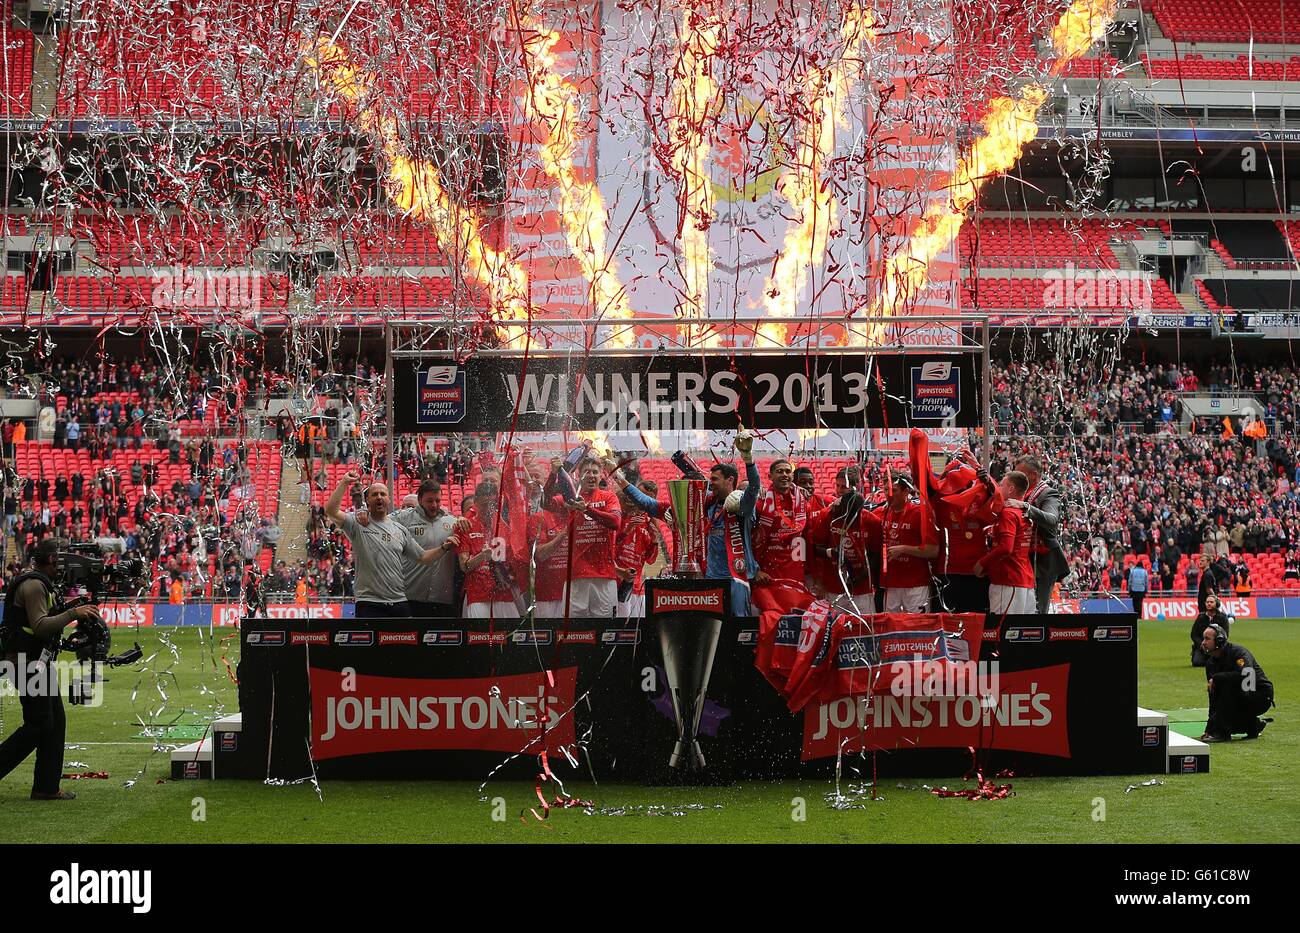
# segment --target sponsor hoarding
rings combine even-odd
[[[509,777],[535,777],[541,750],[563,758],[566,750],[602,779],[667,781],[667,758],[677,734],[658,638],[639,638],[642,626],[611,620],[543,620],[511,631],[483,620],[353,620],[343,629],[319,619],[245,622],[239,676],[244,728],[237,762],[220,765],[226,776],[294,778],[315,772],[323,777],[479,779],[501,764]],[[751,619],[725,618],[701,712],[699,738],[712,779],[773,778],[828,772],[841,753],[882,752],[871,764],[881,774],[962,774],[970,767],[973,748],[986,768],[1011,768],[1019,774],[1133,773],[1143,744],[1135,727],[1137,630],[1131,618],[1009,617],[967,646],[980,675],[951,690],[922,689],[925,661],[903,688],[855,696],[820,695],[796,715],[754,666],[756,623]],[[1071,633],[1052,641],[1051,632]]]

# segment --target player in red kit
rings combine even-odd
[[[564,590],[568,560],[568,516],[544,509],[529,516],[529,538],[533,548],[534,574],[534,615],[538,618],[562,618],[564,614]]]
[[[978,481],[988,490],[985,498],[977,504],[955,504],[937,496],[933,498],[936,522],[940,532],[941,552],[933,567],[940,586],[940,599],[945,610],[953,612],[987,612],[989,608],[988,578],[976,575],[973,567],[989,552],[985,529],[997,519],[988,502],[995,492],[992,482],[981,469]]]
[[[810,514],[826,508],[830,503],[817,494],[815,490],[815,475],[811,467],[801,466],[794,470],[794,483],[807,494],[808,508]]]
[[[617,601],[617,572],[614,561],[616,539],[623,512],[617,494],[611,489],[601,489],[599,485],[602,474],[601,463],[594,457],[586,457],[580,463],[578,469],[578,497],[572,501],[552,500],[569,511],[569,527],[572,538],[572,554],[571,579],[568,597],[569,615],[574,618],[613,618]]]
[[[518,618],[519,614],[513,591],[506,581],[501,565],[494,571],[492,563],[502,564],[505,559],[504,539],[493,540],[493,528],[496,518],[498,487],[490,482],[481,482],[475,488],[473,513],[469,518],[469,529],[463,536],[464,543],[458,550],[459,563],[464,576],[464,617],[469,618],[492,618],[503,619]]]
[[[810,555],[820,558],[815,564],[810,561],[809,567],[827,568],[814,581],[836,608],[862,615],[870,615],[875,613],[875,581],[870,564],[871,555],[880,553],[883,544],[881,519],[874,513],[862,507],[861,497],[852,492],[847,492],[828,507],[812,514],[808,521],[808,535]]]
[[[884,557],[881,583],[885,589],[884,612],[929,612],[932,579],[930,562],[938,553],[938,533],[932,510],[919,502],[910,500],[915,488],[908,473],[900,471],[894,474],[890,500],[874,512],[882,523]]]
[[[786,580],[804,584],[807,546],[805,532],[809,513],[807,493],[794,484],[794,468],[787,460],[777,460],[770,466],[769,475],[771,487],[760,494],[757,501],[757,525],[754,537],[754,550],[759,569],[754,579],[755,583],[762,584],[772,580]]]
[[[974,571],[977,575],[987,575],[989,582],[989,612],[1000,614],[1032,614],[1036,613],[1035,579],[1030,550],[1031,527],[1020,508],[1005,505],[992,529],[992,546],[986,557],[975,564]],[[1026,474],[1011,470],[1003,478],[1001,488],[1004,500],[1019,501],[1029,487]]]
[[[620,596],[617,609],[617,616],[624,619],[641,618],[644,614],[645,599],[643,574],[645,566],[657,560],[660,552],[658,536],[651,517],[629,497],[623,501],[624,515],[616,545],[615,563],[619,576]],[[644,480],[637,485],[647,496],[656,497],[658,486],[652,481]]]
[[[835,477],[835,493],[837,498],[844,496],[847,492],[860,492],[861,471],[857,466],[843,467],[838,470]]]
[[[805,571],[810,584],[814,590],[824,581],[833,580],[835,576],[835,568],[827,562],[824,553],[828,540],[813,541],[810,533],[806,536],[807,548]],[[815,492],[815,474],[810,466],[798,466],[794,472],[794,484],[804,492],[807,498],[807,509],[810,523],[813,515],[824,510],[832,503]]]

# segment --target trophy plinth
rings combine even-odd
[[[712,579],[659,579],[646,582],[646,622],[662,666],[654,697],[648,699],[655,709],[651,720],[654,743],[646,749],[649,782],[670,785],[713,785],[730,782],[733,766],[731,740],[722,723],[731,715],[727,694],[731,681],[729,665],[725,674],[715,670],[715,663],[733,664],[729,646],[738,640],[734,620],[730,620],[731,580]]]
[[[722,627],[722,618],[710,618],[693,615],[660,618],[658,628],[659,640],[678,733],[676,743],[669,759],[669,767],[681,770],[703,770],[707,764],[696,737]]]

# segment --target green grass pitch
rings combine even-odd
[[[994,802],[936,798],[913,779],[881,781],[878,798],[853,809],[832,809],[825,799],[833,784],[823,779],[683,790],[569,781],[569,791],[592,801],[599,811],[555,810],[544,826],[522,811],[536,802],[531,783],[493,783],[481,795],[476,784],[460,782],[325,782],[319,799],[312,785],[267,786],[257,782],[171,782],[168,754],[143,735],[135,714],[175,723],[171,744],[190,742],[185,729],[238,706],[221,658],[223,647],[237,652],[237,644],[194,629],[142,630],[141,639],[156,674],[114,671],[101,708],[68,708],[66,772],[107,771],[110,778],[64,781],[79,797],[71,803],[30,802],[31,760],[0,783],[0,842],[637,842],[1293,842],[1300,834],[1300,809],[1294,801],[1299,729],[1288,710],[1300,682],[1300,622],[1250,620],[1234,625],[1233,636],[1254,651],[1276,686],[1282,704],[1262,738],[1213,747],[1211,774],[1160,776],[1161,785],[1125,788],[1149,777],[1013,778],[1015,797]],[[1169,711],[1205,707],[1204,675],[1188,666],[1187,624],[1147,622],[1141,628],[1139,700],[1145,707]],[[17,699],[8,696],[0,706],[6,736],[20,720]],[[494,820],[492,797],[505,800],[504,820]],[[1094,819],[1100,797],[1104,802],[1105,820]],[[960,780],[930,781],[950,787],[966,786]],[[119,630],[115,649],[131,640]]]

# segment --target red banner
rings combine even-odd
[[[570,712],[574,703],[577,667],[554,670],[554,684],[548,687],[545,673],[462,679],[426,679],[348,674],[313,667],[309,670],[313,729],[312,756],[318,760],[395,751],[464,750],[540,754],[575,742],[574,720]]]
[[[916,748],[981,748],[1027,752],[1060,757],[1070,757],[1067,698],[1070,664],[1063,664],[1003,674],[997,680],[997,692],[954,695],[915,695],[873,694],[813,704],[805,709],[801,760],[835,756],[840,751],[881,751]]]
[[[685,591],[681,592],[664,590],[654,591],[649,611],[651,615],[666,613],[685,612],[704,612],[721,616],[724,612],[724,590],[719,587],[714,589]]]
[[[760,649],[754,657],[763,674],[787,699],[790,710],[797,711],[813,699],[873,692],[896,692],[900,685],[910,688],[911,682],[934,677],[949,683],[957,676],[975,668],[984,630],[983,614],[918,614],[886,613],[862,618],[835,610],[821,600],[802,612],[781,617],[774,631],[759,633]],[[764,651],[764,640],[771,638],[772,651]]]
[[[106,624],[110,626],[125,626],[150,625],[154,624],[153,610],[154,606],[148,603],[113,603],[100,605],[99,610]]]

